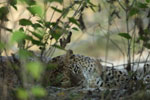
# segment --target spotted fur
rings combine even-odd
[[[91,88],[95,87],[100,88],[107,87],[111,88],[112,87],[119,87],[128,82],[131,78],[127,71],[123,71],[112,67],[102,66],[102,73],[99,73],[98,69],[99,65],[95,62],[97,62],[97,59],[95,58],[85,56],[76,54],[71,54],[67,60],[69,61],[66,61],[66,55],[63,55],[55,57],[51,60],[51,62],[59,64],[63,66],[66,66],[71,72],[72,73],[79,78],[83,78],[80,80],[83,80],[83,85],[87,87],[87,88]],[[149,81],[150,79],[150,76],[146,76],[144,80],[145,80],[145,82]],[[149,80],[147,80],[148,78]]]

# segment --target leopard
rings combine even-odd
[[[133,83],[137,83],[134,81],[138,79],[134,74],[133,76],[135,77],[131,77],[130,73],[125,69],[122,70],[111,66],[106,66],[101,64],[101,59],[96,58],[82,55],[78,54],[74,54],[71,50],[70,52],[63,55],[57,56],[51,59],[50,62],[51,63],[56,63],[61,66],[68,69],[65,69],[73,76],[78,78],[82,86],[88,88],[88,89],[93,88],[97,88],[101,89],[106,88],[113,88],[124,87],[128,86],[128,84],[131,80],[135,82]],[[144,77],[143,81],[148,82],[150,82],[150,75],[148,75]],[[146,66],[149,66],[147,63]]]

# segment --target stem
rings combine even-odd
[[[133,49],[132,60],[134,63],[134,59],[135,49],[136,44],[135,46],[136,40],[136,36],[135,32],[136,28],[136,25],[134,25],[133,32],[132,31],[133,43]]]
[[[130,33],[129,28],[129,15],[128,15],[130,10],[133,6],[136,0],[133,0],[132,5],[131,3],[130,7],[128,3],[125,10],[126,14],[126,25],[127,33],[129,34]],[[130,50],[131,44],[131,40],[128,39],[128,51],[127,58],[128,56],[127,60],[128,58],[128,63],[127,70],[130,71],[131,71],[131,48]]]
[[[106,48],[105,61],[107,61],[108,55],[109,42],[110,38],[109,29],[110,29],[110,25],[109,24],[107,31],[107,39]]]
[[[131,44],[131,42],[128,38],[128,50],[126,51],[128,51],[127,55],[128,59],[127,57],[128,61],[128,68],[130,72],[131,69],[130,65],[131,61],[131,54],[130,50]],[[128,35],[129,33],[129,21],[128,23],[129,19],[128,14],[128,10],[126,10],[126,27]]]
[[[125,12],[126,16],[126,28],[128,35],[129,33],[129,16],[128,15],[130,10],[133,6],[136,0],[133,0],[132,4],[129,6],[128,2],[126,5],[126,8],[121,4],[119,0],[118,1],[118,2],[121,7]],[[127,55],[127,59],[128,63],[127,70],[130,71],[131,69],[130,62],[131,64],[131,49],[130,51],[131,44],[131,40],[128,39],[128,44]]]

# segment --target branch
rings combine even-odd
[[[126,10],[126,8],[121,4],[122,3],[118,0],[117,1],[122,8],[122,10],[123,8],[125,12]]]
[[[4,26],[0,25],[0,29],[1,28],[7,31],[12,32],[12,29],[10,29]]]
[[[136,0],[133,0],[133,1],[130,7],[129,8],[129,9],[132,8]]]

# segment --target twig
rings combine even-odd
[[[117,0],[119,4],[122,8],[125,12],[126,10],[126,9],[121,3],[119,0]]]
[[[126,55],[124,53],[119,46],[116,44],[118,43],[116,43],[111,39],[109,40],[113,43],[111,44],[115,44],[113,45],[116,46],[122,54],[124,56]]]
[[[1,25],[0,23],[0,28],[1,28],[7,31],[12,32],[12,29],[6,27]]]
[[[138,61],[140,64],[140,60],[143,52],[144,46],[142,44],[142,51],[140,53],[139,57],[139,61]],[[139,68],[139,63],[138,66]]]
[[[47,55],[45,54],[50,55],[50,52],[47,52],[51,50],[50,49],[50,47],[48,50],[44,55],[44,51],[41,52],[41,57],[45,57]],[[51,22],[54,16],[55,12],[55,10],[54,10],[50,19],[49,22]],[[48,34],[47,38],[45,40],[45,46],[47,42],[50,37],[50,34]],[[52,29],[50,28],[49,26],[50,30]],[[57,9],[57,6],[56,7]],[[51,45],[51,44],[50,43],[50,45]]]
[[[140,61],[136,62],[132,62],[129,64],[138,64],[139,66],[139,63],[143,63],[150,62],[150,60],[146,60],[148,61],[142,61],[138,62]],[[128,65],[128,63],[124,63],[126,64],[115,65],[114,67],[125,66],[123,65]]]
[[[136,44],[135,37],[136,33],[135,35],[136,25],[134,25],[132,34],[133,40],[133,56],[132,54],[133,60],[131,61],[134,61],[135,47],[135,42]]]
[[[107,38],[106,47],[105,60],[106,61],[107,61],[108,53],[109,43],[110,37],[109,28],[110,30],[110,26],[109,24],[107,31]],[[108,21],[108,23],[109,23],[109,22]]]
[[[128,2],[126,8],[121,4],[119,0],[117,0],[119,4],[125,12],[126,16],[126,27],[128,35],[129,33],[129,15],[128,17],[129,11],[133,6],[136,0],[134,0],[130,6],[129,6]],[[129,72],[131,69],[130,62],[131,64],[131,53],[130,49],[131,45],[131,40],[128,39],[128,50],[127,55],[128,59],[127,57],[128,63],[128,65],[127,68]]]
[[[67,10],[68,10],[74,5],[76,4],[74,3],[72,4],[66,9],[65,10],[58,19],[57,18],[56,25],[52,28],[49,29],[52,31],[56,31],[54,30],[58,27],[58,23],[62,20],[61,19]],[[44,50],[41,54],[41,57],[46,56],[50,49],[51,47],[52,49],[51,44],[47,51],[46,52],[44,48]],[[54,45],[58,43],[58,39],[54,44]],[[46,40],[44,44],[48,43],[47,42]],[[48,39],[50,35],[46,38]],[[51,55],[50,52],[49,55]],[[53,16],[52,15],[52,17],[53,17]],[[63,34],[62,33],[62,35],[63,35]],[[45,52],[45,53],[44,54],[44,52]]]
[[[98,59],[100,62],[104,62],[112,65],[113,67],[114,65],[114,64],[110,62],[106,61],[103,60],[98,58]]]
[[[67,10],[68,10],[75,5],[75,2],[72,4],[66,9],[65,10],[58,19],[57,18],[56,24],[53,28],[52,30],[51,28],[52,31],[56,29],[58,27],[58,23],[62,20],[61,19]],[[82,1],[78,8],[75,12],[72,17],[74,17],[80,12],[81,8],[82,7],[80,7],[83,2],[84,1]],[[70,23],[68,21],[64,27],[68,26]],[[51,47],[51,45],[48,50],[45,54],[47,54]],[[58,39],[54,44],[54,45],[58,43]],[[64,33],[61,34],[64,35]]]
[[[127,55],[128,59],[128,64],[127,68],[130,72],[131,68],[130,64],[131,60],[131,55],[129,54],[131,54],[130,49],[131,45],[131,42],[128,38],[128,51]],[[127,32],[129,35],[129,21],[128,14],[128,10],[124,11],[126,12],[126,26]]]

